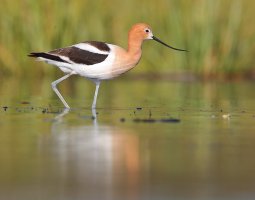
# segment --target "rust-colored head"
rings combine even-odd
[[[148,24],[144,23],[137,23],[132,26],[129,32],[129,42],[132,43],[140,44],[141,46],[142,41],[147,40],[153,39],[154,40],[160,43],[169,48],[180,51],[186,51],[188,50],[179,49],[171,46],[163,42],[159,39],[153,35],[151,27]]]
[[[129,37],[133,39],[137,39],[142,41],[148,39],[153,39],[153,36],[151,28],[148,24],[144,23],[136,23],[138,24],[134,24],[131,28],[129,32]]]

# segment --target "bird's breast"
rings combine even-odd
[[[130,70],[135,67],[138,63],[141,57],[141,52],[138,52],[134,54],[129,54],[126,50],[117,46],[115,47],[113,52],[114,54],[114,63],[113,61],[111,72],[113,77],[116,77]]]
[[[107,57],[104,61],[96,64],[90,65],[78,64],[73,66],[75,72],[76,72],[82,76],[86,77],[90,79],[96,79],[100,80],[111,79],[121,75],[122,74],[134,68],[139,61],[141,54],[139,53],[130,55],[126,50],[118,46],[110,44],[108,44],[109,48],[110,48],[110,52]]]

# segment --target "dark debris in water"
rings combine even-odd
[[[160,122],[167,123],[178,123],[182,120],[174,118],[173,118],[170,118],[166,119],[160,119]]]
[[[141,123],[154,123],[158,120],[154,119],[145,119],[137,118],[132,120],[134,121],[132,122]]]
[[[9,106],[4,106],[2,107],[4,111],[7,111],[8,107]]]
[[[152,116],[152,113],[150,109],[149,111],[149,118],[153,117]]]
[[[30,104],[30,102],[26,101],[22,101],[21,104],[26,105]]]
[[[120,118],[120,122],[125,122],[127,120],[124,118]]]
[[[44,113],[42,114],[47,113],[48,109],[47,108],[43,108],[42,113]]]
[[[179,119],[173,118],[167,118],[155,119],[151,118],[147,119],[140,118],[136,118],[132,120],[134,121],[132,122],[139,123],[178,123],[182,120]]]
[[[147,117],[143,118],[138,117],[139,113],[141,112],[138,112],[145,109],[141,107],[136,107],[134,111],[133,109],[133,113],[135,117],[136,118],[132,119],[132,122],[137,123],[178,123],[182,120],[179,119],[170,117],[168,113],[166,117],[167,118],[158,118],[152,117],[153,115],[152,111],[150,108],[148,111]],[[123,122],[128,121],[123,117],[118,120],[121,122]],[[132,116],[132,114],[129,115]]]

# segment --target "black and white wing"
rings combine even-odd
[[[58,49],[47,52],[35,52],[28,54],[30,55],[27,56],[40,58],[41,60],[46,61],[52,64],[60,65],[61,63],[66,64],[75,64],[92,65],[97,64],[102,62],[107,58],[110,53],[111,49],[110,49],[109,45],[103,42],[91,41],[87,42],[85,42],[73,45],[69,47],[63,48]]]

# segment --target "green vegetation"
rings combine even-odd
[[[29,75],[38,77],[55,71],[53,67],[47,67],[41,63],[36,63],[25,55],[32,51],[42,51],[49,50],[88,40],[100,40],[118,44],[125,47],[127,42],[127,32],[131,25],[137,22],[148,22],[152,27],[155,35],[164,41],[176,47],[189,49],[190,53],[185,53],[172,51],[151,41],[144,44],[144,54],[139,67],[132,73],[137,74],[150,74],[191,73],[205,78],[216,77],[243,77],[254,72],[253,65],[255,64],[254,55],[255,26],[253,24],[253,8],[255,8],[255,2],[247,0],[159,0],[155,1],[149,0],[136,1],[100,0],[95,1],[83,0],[70,1],[66,0],[46,0],[42,1],[26,0],[19,1],[9,0],[2,0],[0,10],[0,75]]]

